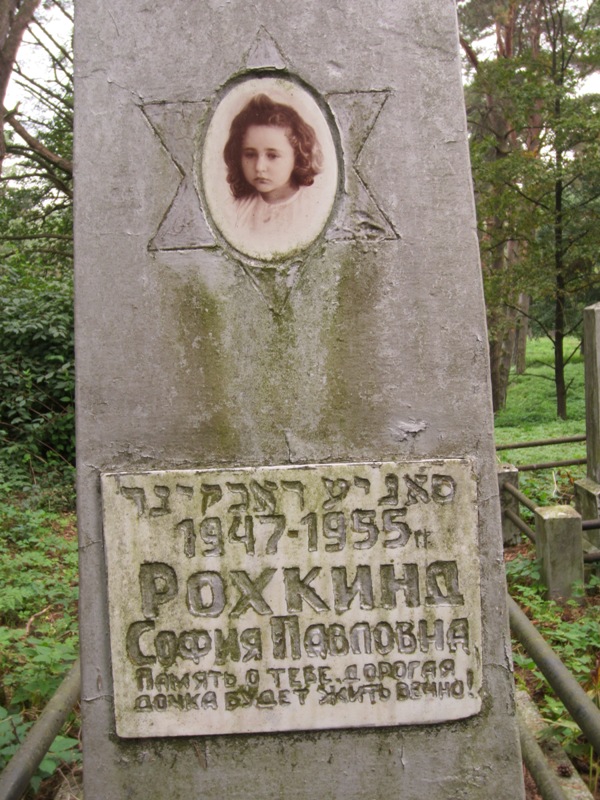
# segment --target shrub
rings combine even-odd
[[[30,482],[42,467],[45,472],[62,468],[74,462],[74,398],[72,280],[70,275],[45,274],[40,271],[26,270],[10,267],[0,277],[0,469],[13,484]]]

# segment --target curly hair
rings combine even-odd
[[[227,177],[233,196],[237,199],[251,195],[256,191],[246,180],[243,174],[241,162],[243,139],[248,128],[253,125],[280,127],[286,130],[286,134],[295,154],[295,165],[291,175],[291,181],[296,187],[313,185],[315,176],[322,170],[322,152],[314,130],[291,106],[275,102],[265,94],[261,93],[253,97],[232,121],[228,140],[225,146],[223,153],[228,172]]]

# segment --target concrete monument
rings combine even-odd
[[[82,0],[77,11],[77,311],[79,522],[81,534],[81,619],[86,799],[285,798],[301,800],[401,796],[407,800],[516,800],[523,792],[512,692],[483,303],[469,168],[454,5],[444,0],[388,0],[373,4],[308,2],[293,11],[281,0],[215,2]]]

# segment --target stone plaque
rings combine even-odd
[[[471,463],[465,459],[221,469],[107,473],[102,478],[112,657],[117,733],[123,737],[179,736],[433,723],[467,717],[480,711],[482,681],[477,486]]]

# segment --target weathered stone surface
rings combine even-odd
[[[586,419],[587,478],[600,485],[600,303],[584,308],[584,351],[585,373]]]
[[[502,520],[503,541],[505,546],[510,546],[515,544],[520,541],[520,531],[513,521],[506,517],[503,512],[510,510],[518,516],[520,511],[518,499],[502,489],[507,483],[518,489],[519,481],[519,473],[516,466],[509,464],[499,464],[497,467],[498,483],[500,492],[501,508],[503,513]]]
[[[469,166],[454,4],[445,0],[348,0],[343,4],[308,1],[293,8],[282,0],[232,1],[80,0],[77,9],[76,61],[78,458],[81,547],[81,622],[86,798],[179,799],[190,797],[324,800],[395,796],[400,792],[405,800],[516,800],[522,787],[512,694],[484,314]],[[99,475],[163,471],[254,468],[276,465],[397,462],[466,459],[476,477],[481,623],[481,711],[457,721],[412,725],[291,732],[124,739],[117,734],[110,646],[107,556],[114,525],[103,530]],[[312,240],[275,256],[238,251],[209,209],[201,147],[217,109],[235,82],[280,76],[305,90],[319,107],[334,143],[338,176],[332,211]],[[131,602],[139,602],[139,575],[131,579]]]
[[[129,737],[166,736],[418,724],[464,718],[481,709],[481,632],[475,479],[467,462],[447,460],[376,464],[338,464],[250,469],[107,474],[102,477],[117,734]]]
[[[600,518],[600,485],[593,480],[586,477],[575,482],[575,505],[576,509],[581,516],[583,520],[595,520]],[[600,547],[600,530],[596,529],[584,531],[583,536],[593,547]]]
[[[570,506],[559,505],[535,508],[536,553],[540,566],[541,578],[547,589],[548,597],[569,599],[573,595],[574,585],[583,583],[583,558],[581,516]]]

